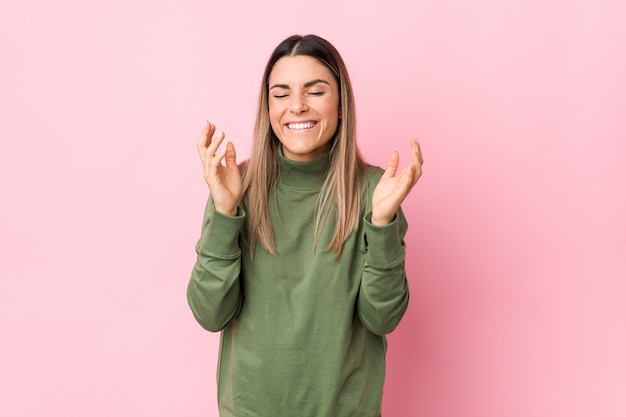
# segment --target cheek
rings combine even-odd
[[[268,114],[271,128],[274,133],[277,137],[281,137],[281,128],[280,130],[281,122],[280,124],[281,113],[277,110],[275,106],[270,105],[268,109]]]
[[[337,103],[330,103],[329,104],[324,110],[325,116],[326,114],[326,119],[328,120],[330,125],[336,125],[339,121],[340,115],[340,111]]]
[[[274,124],[274,123],[279,121],[281,116],[281,113],[279,108],[275,105],[269,104],[268,109],[269,118],[271,123]]]

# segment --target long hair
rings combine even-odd
[[[269,198],[275,188],[279,172],[279,142],[270,125],[268,100],[269,94],[269,76],[276,62],[283,57],[308,56],[316,59],[327,67],[335,77],[340,91],[340,117],[337,130],[332,140],[329,172],[321,190],[315,217],[315,248],[318,244],[322,228],[326,226],[330,217],[335,219],[335,229],[333,238],[326,250],[335,252],[335,260],[340,256],[344,242],[357,226],[361,215],[361,188],[365,166],[356,142],[356,121],[353,91],[345,64],[336,48],[326,40],[314,35],[299,36],[294,35],[281,42],[272,53],[266,65],[260,89],[252,147],[250,159],[243,164],[243,202],[247,209],[246,241],[253,254],[257,242],[269,253],[276,255],[277,251],[269,211]]]

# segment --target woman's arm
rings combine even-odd
[[[239,245],[239,234],[246,215],[238,206],[242,191],[241,176],[236,161],[235,147],[229,142],[222,151],[217,151],[226,136],[221,131],[215,138],[216,126],[208,121],[201,132],[197,147],[204,170],[204,177],[210,190],[210,197],[206,206],[201,237],[196,247],[197,258],[188,287],[188,302],[197,321],[206,329],[212,331],[220,331],[237,315],[241,307],[242,299],[240,283],[241,251]]]
[[[240,281],[241,251],[239,245],[239,233],[245,218],[245,213],[242,209],[238,209],[237,214],[233,216],[224,215],[214,209],[212,198],[209,198],[205,212],[201,237],[196,247],[197,257],[188,286],[187,295],[189,305],[196,319],[202,327],[210,331],[220,331],[239,313],[242,302],[242,293]]]
[[[401,209],[399,209],[394,219],[390,224],[383,226],[377,226],[371,223],[371,214],[365,217],[364,222],[367,251],[357,302],[357,313],[362,323],[372,332],[379,335],[383,335],[391,332],[396,328],[408,307],[409,293],[405,270],[405,250],[404,239],[408,226]]]
[[[404,239],[408,226],[400,206],[422,174],[423,159],[420,147],[416,139],[412,137],[411,142],[410,164],[403,170],[398,173],[399,153],[394,151],[383,174],[368,176],[368,187],[367,200],[367,210],[372,210],[364,218],[365,238],[367,253],[357,303],[357,312],[363,324],[372,332],[379,335],[387,334],[394,330],[408,307],[409,293],[404,264],[405,254]]]

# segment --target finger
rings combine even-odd
[[[419,165],[423,165],[424,162],[421,150],[421,148],[418,141],[414,138],[413,139],[415,146],[414,151],[417,156],[417,160],[419,163]]]
[[[402,204],[410,192],[412,188],[412,169],[410,166],[406,168],[398,175],[397,180],[398,180],[394,187],[392,192],[389,196],[391,202],[392,200],[397,207],[392,211],[396,211],[398,207]]]
[[[204,175],[207,180],[209,177],[218,175],[217,172],[217,167],[220,163],[221,158],[216,158],[216,150],[223,140],[225,136],[224,132],[220,132],[215,139],[211,140],[210,144],[205,148],[201,151],[204,168]],[[214,131],[214,125],[211,130]]]
[[[387,169],[383,175],[385,177],[394,177],[397,171],[399,162],[399,153],[396,151],[394,151],[388,161]]]
[[[399,180],[399,188],[405,196],[409,193],[416,181],[414,181],[415,173],[415,167],[413,164],[409,164],[409,165],[401,174]]]
[[[199,150],[204,149],[209,146],[210,142],[215,130],[215,126],[211,123],[207,121],[200,134],[199,140],[197,145]]]
[[[415,137],[411,139],[412,152],[411,159],[411,166],[413,167],[413,171],[412,186],[415,185],[421,176],[422,172],[423,159],[420,146]]]
[[[225,137],[225,136],[224,132],[219,132],[219,134],[214,138],[210,144],[206,149],[205,153],[205,157],[209,160],[213,159],[216,155],[218,149]],[[218,161],[222,159],[220,158],[219,157]]]
[[[199,154],[203,164],[205,163],[206,159],[205,154],[206,156],[206,149],[210,144],[212,140],[213,135],[215,131],[215,126],[211,123],[207,121],[207,122],[201,132],[197,146]]]
[[[225,161],[227,167],[236,167],[236,155],[235,148],[232,142],[228,142],[226,146]]]
[[[222,161],[225,157],[227,149],[223,148],[219,150],[211,157],[209,164],[211,171],[214,175],[218,175],[218,171],[217,168],[223,166]]]
[[[421,151],[420,146],[415,137],[412,137],[410,143],[411,141],[411,160],[413,164],[417,165],[421,165],[423,161],[421,154]]]
[[[226,154],[227,148],[225,147],[219,150],[217,150],[220,145],[225,138],[225,134],[221,131],[207,150],[207,168],[206,172],[207,178],[211,178],[213,182],[214,181],[221,182],[221,175],[220,173],[223,168],[222,161]]]

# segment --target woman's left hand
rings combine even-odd
[[[373,194],[372,201],[372,224],[382,226],[392,222],[396,213],[400,206],[422,174],[422,170],[423,160],[420,147],[415,138],[411,138],[411,163],[396,176],[399,163],[399,153],[395,150],[389,159],[387,168],[376,187]]]

